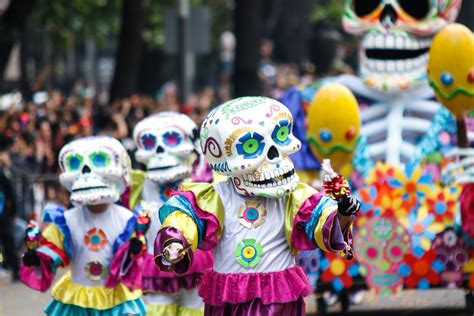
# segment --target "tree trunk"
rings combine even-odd
[[[259,95],[261,91],[260,84],[257,71],[260,58],[260,42],[262,38],[263,26],[262,12],[263,0],[236,0],[234,15],[236,43],[235,64],[235,71],[233,80],[234,86],[234,96],[237,97],[249,95]]]
[[[0,83],[3,83],[3,75],[9,59],[10,53],[14,45],[20,38],[21,34],[25,28],[28,16],[31,12],[36,1],[34,0],[11,0],[11,1],[7,9],[0,18]]]
[[[123,0],[122,15],[122,23],[117,51],[116,58],[116,63],[114,75],[110,90],[110,102],[122,98],[127,98],[136,91],[137,80],[140,64],[142,41],[142,32],[144,24],[145,14],[143,0]]]

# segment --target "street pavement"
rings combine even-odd
[[[405,290],[400,296],[394,297],[381,297],[372,295],[368,292],[365,293],[361,304],[351,306],[350,312],[344,315],[363,316],[393,316],[397,315],[408,316],[465,316],[472,315],[463,310],[465,303],[463,290],[434,289],[436,290],[423,291]],[[31,290],[20,283],[10,283],[8,275],[0,270],[0,316],[38,316],[43,315],[42,310],[47,304],[50,299],[49,293],[41,293]],[[328,315],[334,316],[343,315],[338,304],[333,305],[335,306],[330,307]],[[307,299],[307,304],[309,308],[310,312],[314,312],[314,304],[312,299]]]

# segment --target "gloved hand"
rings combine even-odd
[[[137,255],[142,251],[144,243],[137,237],[134,237],[130,239],[130,241],[129,254],[134,255],[132,256]]]
[[[361,206],[360,201],[355,197],[351,195],[349,195],[338,201],[338,213],[344,216],[356,215],[359,211]]]
[[[37,252],[34,250],[28,250],[24,255],[22,260],[23,260],[24,265],[28,267],[39,266],[41,261],[39,256]]]
[[[167,262],[172,263],[172,264],[177,263],[183,259],[186,252],[187,248],[185,248],[181,242],[177,241],[173,241],[166,245],[164,249],[163,248],[162,256]]]

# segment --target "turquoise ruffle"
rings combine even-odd
[[[56,300],[52,300],[49,304],[44,311],[47,315],[54,316],[120,316],[129,315],[144,316],[147,311],[146,306],[141,298],[139,298],[134,300],[125,302],[110,309],[104,310],[99,310],[88,308],[83,308],[75,305],[69,304],[64,304]]]

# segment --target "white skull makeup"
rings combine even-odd
[[[117,201],[130,183],[130,173],[131,169],[130,159],[126,151],[120,142],[114,138],[103,136],[94,136],[73,141],[62,148],[59,155],[59,162],[61,170],[60,179],[61,184],[71,192],[70,200],[75,206],[86,205],[92,205],[113,203]]]
[[[136,159],[147,166],[146,177],[157,184],[175,182],[189,177],[192,171],[192,164],[196,159],[197,147],[196,143],[198,131],[196,125],[187,115],[175,112],[163,112],[146,118],[138,123],[135,128],[133,134],[134,141],[138,149],[135,155]]]
[[[221,174],[231,177],[235,187],[240,194],[249,196],[254,195],[275,198],[283,196],[295,190],[299,179],[295,172],[294,167],[289,155],[299,150],[301,146],[300,141],[292,133],[293,119],[289,110],[281,103],[273,99],[262,97],[243,97],[226,102],[212,111],[207,117],[203,124],[201,131],[201,140],[202,150],[213,170]]]
[[[426,69],[428,58],[428,51],[432,38],[441,28],[455,20],[461,5],[461,0],[346,0],[345,11],[343,19],[343,25],[346,31],[362,37],[360,58],[361,62],[360,75],[369,86],[386,91],[405,89],[426,77]]]

